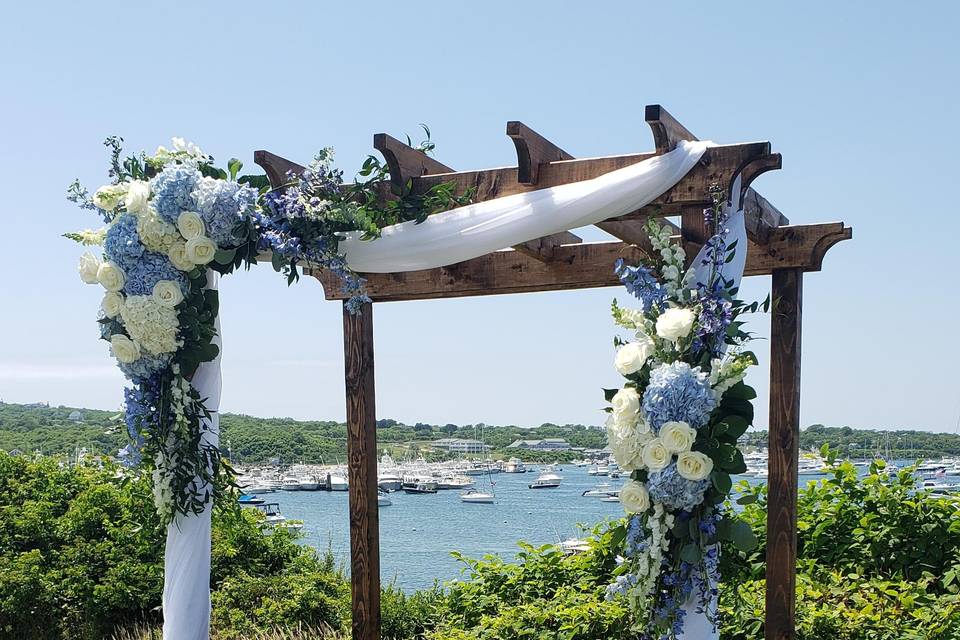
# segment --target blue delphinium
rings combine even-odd
[[[144,251],[144,247],[141,242],[137,230],[137,218],[130,214],[123,214],[107,231],[104,242],[104,251],[108,259],[116,263],[125,272],[138,261]]]
[[[196,209],[205,223],[206,234],[220,246],[230,246],[236,244],[238,239],[235,233],[238,223],[251,214],[257,198],[257,192],[249,187],[236,182],[206,178],[198,182],[193,193],[196,203]]]
[[[152,375],[144,378],[133,387],[129,387],[124,390],[125,404],[125,414],[124,418],[130,442],[118,452],[118,457],[124,465],[130,467],[137,466],[141,459],[141,451],[145,441],[143,433],[155,426],[159,415],[160,391],[160,375]]]
[[[170,280],[178,283],[184,296],[189,293],[189,285],[186,276],[174,266],[167,256],[156,252],[144,251],[139,260],[125,269],[125,283],[123,289],[127,295],[151,295],[155,284],[161,280]]]
[[[696,429],[707,423],[710,415],[716,404],[716,400],[711,390],[705,373],[690,367],[688,363],[678,362],[660,365],[651,372],[650,381],[644,393],[642,407],[652,429],[657,433],[665,422],[684,421]]]
[[[631,266],[627,265],[621,257],[616,261],[614,271],[628,292],[642,301],[644,311],[649,311],[652,307],[661,308],[666,298],[667,294],[649,268],[643,265]]]
[[[716,357],[722,354],[726,346],[726,332],[732,320],[733,314],[731,301],[726,297],[722,295],[724,286],[718,279],[711,288],[703,284],[698,287],[700,303],[700,311],[693,346],[694,350],[704,349],[710,352],[712,356]]]
[[[676,463],[672,463],[662,470],[649,473],[647,487],[651,500],[661,503],[670,511],[691,511],[703,501],[703,496],[709,485],[709,480],[694,481],[683,478],[677,470]]]
[[[188,165],[169,165],[151,180],[150,188],[154,195],[152,203],[160,217],[170,223],[175,224],[181,212],[186,211],[195,211],[197,206],[196,199],[193,194],[194,189],[203,175],[195,168]]]

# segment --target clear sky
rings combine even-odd
[[[15,2],[5,7],[0,29],[0,177],[4,248],[0,253],[0,400],[118,408],[123,384],[94,325],[101,293],[81,283],[74,268],[81,250],[58,234],[95,225],[93,217],[63,200],[64,189],[77,176],[92,189],[106,181],[105,136],[122,134],[131,150],[152,149],[178,135],[194,141],[222,161],[237,155],[252,169],[253,150],[263,148],[304,163],[322,146],[335,146],[339,165],[351,175],[371,150],[373,133],[416,134],[420,121],[432,127],[439,160],[460,170],[516,164],[504,122],[521,119],[578,157],[652,150],[642,105],[660,102],[698,135],[724,143],[768,139],[783,156],[783,170],[760,177],[755,186],[796,223],[842,220],[855,228],[855,239],[832,248],[821,272],[804,277],[802,423],[956,431],[960,414],[955,263],[960,232],[956,168],[960,12],[955,3],[813,2],[800,3],[408,2],[327,3],[315,2],[170,2]],[[378,415],[410,422],[520,424],[601,422],[602,387],[615,385],[608,306],[615,288],[585,291],[377,305],[375,311]],[[266,265],[222,281],[224,410],[267,416],[336,419],[344,417],[340,304],[324,302],[319,284],[308,279],[290,288]],[[760,392],[757,425],[766,425],[767,345],[757,344],[763,362],[750,378]],[[769,279],[750,279],[743,290],[751,299],[766,296]],[[757,317],[750,328],[767,335],[768,317]]]

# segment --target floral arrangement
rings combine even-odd
[[[686,602],[696,602],[696,610],[715,622],[720,541],[730,541],[745,550],[757,544],[749,527],[719,509],[731,491],[731,476],[747,469],[736,441],[752,423],[754,391],[743,382],[747,369],[756,363],[755,355],[743,348],[751,336],[742,330],[741,314],[767,308],[768,302],[747,305],[737,299],[733,281],[723,277],[722,267],[733,260],[737,242],[729,242],[723,192],[712,188],[713,206],[704,212],[708,222],[717,231],[707,242],[703,262],[686,271],[683,247],[671,241],[671,229],[649,219],[646,228],[657,259],[632,267],[619,260],[615,270],[627,290],[642,302],[640,309],[623,308],[614,301],[612,309],[616,324],[635,333],[631,340],[616,339],[615,369],[627,380],[622,388],[605,390],[610,406],[606,429],[613,456],[620,467],[631,474],[618,495],[628,517],[621,532],[625,545],[614,583],[608,586],[608,598],[626,598],[635,621],[634,628],[644,638],[671,639],[682,633]]]
[[[368,240],[377,237],[382,226],[408,220],[421,221],[433,212],[468,204],[472,193],[454,194],[451,185],[437,185],[424,194],[412,194],[409,185],[383,199],[381,186],[388,183],[388,169],[374,158],[368,158],[354,183],[343,185],[342,172],[332,168],[333,151],[325,148],[301,175],[289,175],[287,183],[271,189],[264,175],[238,175],[243,163],[231,158],[225,171],[195,145],[174,137],[172,150],[160,146],[152,156],[142,153],[122,159],[122,139],[113,136],[104,143],[111,151],[110,182],[91,195],[76,181],[68,188],[68,199],[100,216],[103,227],[64,235],[84,245],[102,247],[101,255],[85,252],[78,267],[82,282],[104,288],[99,317],[100,333],[131,385],[125,392],[125,421],[130,441],[118,455],[129,466],[144,464],[153,475],[155,506],[166,523],[181,513],[201,513],[217,492],[232,485],[233,471],[205,436],[211,414],[190,381],[201,363],[213,361],[220,351],[215,341],[219,294],[207,285],[211,272],[230,273],[242,265],[256,264],[258,256],[270,253],[273,266],[291,283],[299,277],[298,267],[307,262],[338,274],[350,298],[346,306],[354,312],[368,299],[363,290],[363,280],[350,270],[337,247],[345,232],[361,231]],[[433,150],[428,135],[420,150]]]

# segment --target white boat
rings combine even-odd
[[[286,477],[282,479],[282,489],[286,491],[299,491],[301,488],[300,479],[296,477]]]
[[[946,476],[947,466],[941,463],[927,463],[919,466],[916,472],[921,478],[933,478]]]
[[[388,506],[392,505],[392,501],[386,494],[382,492],[378,492],[378,507]]]
[[[300,485],[299,489],[302,491],[315,491],[319,489],[319,483],[316,477],[312,476],[304,476],[300,478]]]
[[[348,481],[346,477],[338,473],[331,473],[329,476],[329,489],[332,491],[348,491]]]
[[[525,473],[527,469],[523,462],[519,459],[515,457],[511,457],[505,465],[503,471],[506,473]]]
[[[616,495],[612,494],[604,497],[600,499],[601,502],[614,503],[619,503],[620,499],[618,494]]]
[[[559,487],[563,478],[558,474],[548,469],[540,474],[538,476],[532,483],[527,486],[531,489],[537,489],[554,488]]]
[[[621,471],[618,464],[614,461],[610,461],[608,464],[608,476],[612,478],[619,478],[621,475]]]
[[[445,476],[436,481],[436,488],[439,490],[455,490],[466,489],[474,485],[473,480],[466,476],[460,475],[456,476]]]
[[[589,541],[575,538],[572,538],[562,541],[558,545],[563,553],[568,554],[572,554],[589,551],[591,547]]]
[[[278,503],[267,503],[263,504],[252,505],[263,513],[265,523],[273,527],[279,527],[297,530],[302,529],[303,525],[299,522],[288,522],[281,512]]]
[[[490,504],[494,504],[495,497],[492,492],[487,492],[471,489],[461,494],[460,497],[461,501],[465,503]]]
[[[399,491],[401,489],[403,482],[402,476],[396,472],[385,472],[378,475],[378,486],[381,490],[389,492]]]
[[[594,488],[586,490],[582,493],[582,497],[606,497],[613,491],[612,484],[604,482],[596,485]]]
[[[609,468],[606,462],[598,462],[589,469],[588,474],[592,476],[607,476],[609,472]]]

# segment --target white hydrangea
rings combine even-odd
[[[174,352],[183,344],[177,337],[179,324],[176,310],[162,305],[151,296],[128,296],[120,311],[121,319],[131,338],[139,344],[141,348],[154,355]]]
[[[180,237],[175,226],[160,218],[151,208],[148,212],[138,218],[137,225],[137,231],[141,242],[150,251],[161,253],[167,253],[174,243],[178,241]]]

